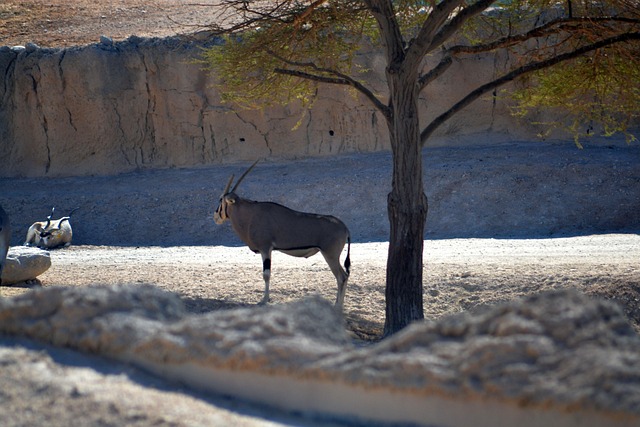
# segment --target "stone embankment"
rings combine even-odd
[[[0,299],[0,334],[15,335],[127,362],[198,389],[239,397],[286,410],[364,422],[399,422],[433,426],[487,426],[504,425],[535,426],[637,426],[640,421],[640,340],[616,304],[587,297],[573,290],[545,293],[471,313],[463,313],[428,323],[416,324],[376,345],[356,347],[346,334],[342,322],[329,303],[316,297],[287,305],[214,312],[189,316],[177,297],[152,287],[128,287],[45,288],[11,299]]]
[[[256,111],[235,109],[221,102],[219,93],[212,85],[215,79],[197,63],[201,49],[211,42],[184,38],[146,39],[133,36],[126,41],[114,42],[105,37],[91,45],[61,49],[40,48],[35,45],[0,48],[0,153],[0,177],[27,177],[113,174],[142,169],[214,164],[253,160],[257,158],[290,159],[346,153],[380,151],[389,148],[385,120],[370,103],[340,88],[323,86],[311,111],[305,113],[299,106],[271,107]],[[532,138],[541,128],[519,122],[511,116],[503,98],[495,96],[479,100],[441,128],[433,143],[455,144],[456,136],[485,132],[502,133],[502,139]],[[425,93],[421,106],[425,118],[439,114],[494,73],[494,60],[471,58],[457,63]],[[384,65],[380,53],[362,50],[358,60],[366,71],[362,76],[377,93],[385,94],[385,86],[379,76],[384,74]]]

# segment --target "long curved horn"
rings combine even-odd
[[[259,161],[261,159],[257,159],[241,176],[236,183],[231,192],[235,192],[235,191],[239,185],[242,181],[247,175],[255,166]]]
[[[47,218],[47,222],[44,228],[45,231],[49,226],[55,210],[55,207],[53,207],[51,211],[51,213]]]
[[[60,230],[61,228],[61,226],[64,221],[69,221],[70,219],[70,217],[68,215],[67,217],[63,217],[58,220],[58,224],[56,229],[55,227],[55,230]]]
[[[220,197],[221,198],[228,194],[229,190],[234,178],[234,177],[233,173],[230,177],[228,182]]]

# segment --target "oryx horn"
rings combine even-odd
[[[230,188],[233,180],[234,179],[234,175],[232,174],[220,197],[221,198],[228,194]]]
[[[259,161],[261,159],[257,159],[241,176],[236,183],[231,191],[231,192],[235,192],[239,185],[242,181],[247,175],[255,166]]]
[[[51,211],[51,213],[47,218],[47,222],[44,228],[45,231],[49,226],[55,210],[55,207],[53,207]]]

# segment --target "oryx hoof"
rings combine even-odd
[[[270,299],[268,298],[264,298],[257,304],[260,306],[262,306],[267,305]]]

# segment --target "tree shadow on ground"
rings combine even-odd
[[[34,289],[41,288],[43,287],[42,283],[39,279],[35,278],[37,279],[30,279],[25,281],[9,284],[4,284],[1,286],[5,287],[9,288],[9,287],[13,288],[30,289]]]
[[[384,328],[382,323],[369,320],[355,314],[346,313],[345,318],[345,322],[347,326],[347,330],[351,332],[358,340],[370,343],[374,343],[380,341],[383,337],[383,332]]]
[[[617,283],[613,286],[596,283],[591,286],[586,292],[587,295],[603,298],[614,302],[618,304],[624,312],[635,331],[640,335],[640,283],[636,282],[630,282],[628,283]]]
[[[242,308],[256,307],[256,305],[254,304],[232,301],[224,299],[206,298],[196,298],[181,296],[181,299],[184,303],[186,308],[190,313],[201,314],[216,311],[228,310]]]
[[[248,303],[224,299],[206,298],[180,296],[188,312],[195,314],[202,314],[211,312],[243,308],[252,308],[260,307],[258,304]],[[374,322],[355,314],[347,313],[344,318],[347,329],[356,340],[368,343],[376,342],[381,340],[383,335],[383,325],[378,322]]]

